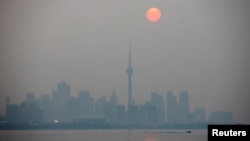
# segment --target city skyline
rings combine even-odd
[[[175,105],[179,102],[182,106],[183,98],[183,94],[189,97],[188,91],[184,90],[179,93],[180,98],[178,100],[174,94],[173,96],[173,91],[170,90],[166,92],[166,97],[163,95],[158,95],[162,97],[157,98],[158,92],[156,91],[151,91],[151,98],[146,101],[140,103],[136,103],[136,99],[133,98],[132,91],[133,91],[132,86],[133,88],[132,81],[132,76],[133,72],[131,56],[131,41],[129,41],[128,66],[126,70],[126,72],[128,76],[128,83],[127,88],[128,86],[127,96],[128,94],[127,106],[126,110],[128,111],[130,106],[141,105],[147,104],[147,102],[151,102],[152,104],[156,106],[158,112],[157,115],[161,115],[160,119],[161,123],[176,122],[177,123],[187,124],[186,118],[185,120],[185,115],[188,115],[197,110],[197,108],[202,108],[202,106],[196,107],[195,106],[194,111],[190,112],[189,98],[184,98],[186,102],[184,103],[186,104],[181,107],[185,109],[184,111],[179,109],[177,105]],[[66,81],[63,79],[61,75],[60,76],[60,82],[57,83],[57,90],[52,90],[50,94],[43,95],[39,98],[34,99],[36,98],[33,92],[27,92],[26,95],[26,101],[30,101],[44,98],[50,101],[52,101],[61,97],[65,100],[69,100],[75,97],[71,95],[70,89],[70,85],[68,85]],[[11,104],[18,105],[22,105],[23,101],[22,100],[20,104],[16,103],[11,103],[10,99],[12,99],[8,96],[7,95],[5,103],[6,105],[5,109],[6,108]],[[88,98],[92,98],[89,91],[87,90],[79,90],[78,93],[80,97],[86,94],[87,92]],[[116,104],[118,107],[118,102],[119,100],[117,99],[115,89],[112,89],[112,92],[110,98],[114,100],[114,95],[116,100]],[[99,97],[99,99],[92,99],[93,103],[93,111],[95,113],[96,108],[94,103],[103,98],[107,99],[109,99],[104,96]],[[204,108],[205,120],[204,122],[209,122],[210,114],[206,114],[205,110]],[[71,116],[65,111],[61,113],[60,114],[63,118]],[[218,110],[216,111],[211,111],[211,113],[216,112],[227,112],[231,113],[231,111]],[[65,107],[67,109],[65,106],[60,104],[60,108],[55,111],[60,111],[61,107]],[[84,109],[78,109],[81,110],[86,111],[86,107],[81,107]],[[182,119],[179,118],[175,119],[177,115],[178,116],[179,116],[181,115]],[[175,113],[179,111],[180,110],[180,115],[179,115]],[[170,109],[167,107],[175,107],[174,109]],[[233,114],[232,117],[232,122],[238,122],[233,120]],[[168,97],[169,93],[171,96],[169,97],[170,101],[169,102]],[[93,113],[91,115],[90,117],[94,117],[97,115],[92,115]],[[173,104],[170,104],[174,102],[174,100],[176,104],[171,105]],[[103,117],[103,114],[99,116]],[[4,116],[6,116],[6,112]],[[120,102],[119,105],[121,105]],[[175,97],[173,98],[170,97]]]
[[[249,104],[250,98],[249,94],[250,74],[249,58],[250,46],[249,34],[250,30],[250,18],[249,13],[250,5],[248,0],[190,0],[186,1],[172,0],[157,1],[131,0],[121,1],[113,0],[99,1],[59,0],[52,1],[48,0],[36,1],[27,0],[23,1],[12,1],[2,0],[0,4],[1,9],[0,16],[0,79],[0,116],[5,114],[5,97],[10,95],[12,103],[19,103],[26,97],[26,93],[33,92],[38,97],[45,94],[51,94],[60,80],[65,80],[71,87],[70,92],[72,96],[76,96],[80,90],[88,90],[94,99],[110,95],[115,88],[120,103],[127,106],[128,94],[128,75],[126,71],[128,64],[128,45],[130,40],[132,47],[132,60],[131,65],[135,70],[133,74],[133,98],[139,103],[149,100],[151,91],[165,96],[165,92],[172,91],[176,96],[183,91],[188,91],[190,95],[190,111],[194,111],[196,107],[203,106],[208,113],[216,110],[232,111],[235,122],[250,123]],[[150,22],[146,16],[147,10],[154,6],[161,10],[161,19],[156,22]]]
[[[217,123],[218,124],[227,124],[238,123],[236,120],[235,122],[231,111],[218,110],[207,113],[205,108],[201,106],[196,108],[192,111],[190,110],[189,93],[186,91],[179,93],[178,97],[174,95],[172,91],[168,91],[166,94],[166,98],[156,92],[151,92],[151,99],[142,103],[133,103],[127,107],[118,102],[118,97],[114,89],[108,97],[103,96],[98,99],[91,98],[91,92],[82,90],[78,92],[78,96],[72,96],[70,93],[70,85],[63,81],[57,83],[57,89],[53,91],[51,95],[43,95],[39,98],[35,96],[35,94],[30,92],[26,94],[26,97],[20,104],[11,102],[11,97],[7,96],[5,100],[6,115],[4,115],[3,119],[10,123],[20,123],[33,122],[42,123],[65,122],[69,123],[74,122],[82,122],[84,123],[89,120],[93,120],[93,122],[99,122],[100,119],[106,120],[110,125],[123,125],[130,126],[132,125],[149,127],[169,125],[188,125]]]
[[[52,94],[47,95],[43,95],[39,98],[35,98],[34,92],[28,92],[26,95],[26,99],[20,103],[11,103],[11,99],[8,95],[5,102],[6,106],[6,112],[4,116],[7,120],[11,118],[11,114],[6,113],[12,113],[7,110],[10,105],[16,105],[18,106],[27,105],[23,103],[35,103],[39,105],[38,103],[46,103],[51,106],[46,108],[38,106],[41,111],[40,120],[45,117],[49,116],[50,118],[44,118],[47,120],[52,120],[51,118],[57,119],[57,121],[67,121],[70,116],[72,121],[72,119],[83,118],[94,118],[98,117],[107,118],[112,121],[112,116],[119,116],[117,115],[109,115],[111,113],[107,113],[108,115],[104,114],[106,102],[110,102],[114,104],[113,114],[117,113],[116,106],[124,106],[118,102],[118,98],[114,88],[111,92],[110,99],[104,95],[97,99],[91,98],[91,93],[87,90],[78,90],[78,97],[88,103],[88,104],[73,106],[76,109],[70,109],[70,103],[71,99],[78,98],[71,95],[70,90],[70,84],[69,86],[65,80],[63,80],[60,75],[60,82],[57,83],[57,90],[52,90]],[[204,123],[208,123],[212,115],[206,113],[206,109],[202,107],[195,107],[194,111],[190,111],[189,93],[185,90],[179,93],[179,99],[175,96],[171,90],[166,92],[166,98],[162,95],[158,95],[157,91],[151,91],[151,99],[149,99],[143,103],[136,103],[136,99],[133,98],[132,79],[132,75],[134,71],[132,67],[131,50],[131,43],[129,40],[128,62],[128,66],[126,70],[128,77],[128,81],[127,85],[128,89],[127,93],[128,95],[127,104],[127,108],[123,109],[129,113],[131,107],[143,105],[147,106],[148,102],[156,108],[156,113],[151,113],[152,115],[156,115],[156,117],[151,117],[152,119],[157,118],[155,123],[154,123],[154,119],[152,124],[162,124],[168,123],[169,124],[173,123],[184,124],[193,123],[189,121],[187,117],[192,115],[198,109],[203,109],[203,114],[198,122]],[[135,124],[140,122],[136,120],[134,116],[137,112],[131,114],[131,121],[120,121],[117,123]],[[215,113],[217,112],[221,113],[232,114],[230,111],[219,110],[215,111],[211,111],[211,113]],[[233,115],[229,115],[229,120],[225,120],[227,124],[229,123],[238,122],[233,120]],[[51,113],[55,113],[57,111],[59,112],[55,115],[61,115],[58,117],[51,117]],[[46,111],[47,108],[51,108],[56,111],[50,112]],[[130,120],[129,114],[125,116],[129,119],[125,120]],[[220,116],[219,121],[224,124]],[[73,100],[74,105],[77,101]],[[81,111],[83,114],[78,115]],[[70,115],[70,111],[74,111]],[[89,104],[88,100],[92,101]],[[26,119],[21,118],[21,121]],[[26,115],[21,114],[22,117]],[[18,118],[20,116],[13,116]],[[122,112],[121,115],[125,115]],[[66,110],[69,108],[69,111]],[[75,115],[79,116],[74,117]],[[99,103],[98,105],[95,103]],[[195,121],[196,119],[192,119]]]
[[[129,41],[129,45],[128,62],[128,66],[126,70],[128,77],[127,89],[128,88],[127,94],[128,98],[127,103],[127,111],[129,105],[137,105],[146,104],[147,101],[144,101],[136,102],[136,98],[133,98],[132,91],[133,91],[132,86],[133,88],[132,81],[132,77],[133,71],[131,57],[131,41]],[[220,110],[210,111],[208,113],[224,112],[228,112],[231,113],[231,111],[224,109],[218,109]],[[60,81],[58,84],[63,83],[67,84],[67,82],[65,80],[65,76],[62,76],[62,74],[59,75]],[[161,95],[163,96],[164,103],[168,104],[167,103],[167,100],[165,100],[167,97],[168,96],[165,97],[170,91],[173,95],[173,91],[171,90],[167,90],[169,91],[165,92],[165,95]],[[203,107],[202,105],[198,105],[198,107],[193,107],[190,113],[194,112],[199,108]],[[93,98],[94,100],[94,102],[96,102],[95,100],[98,100],[98,98],[108,97],[109,95],[106,94],[106,96],[100,95],[99,97]],[[78,93],[86,91],[89,92],[89,90],[87,89],[79,89]],[[70,95],[71,93],[71,89],[69,89],[68,95],[73,98],[76,94],[76,92],[75,95]],[[206,120],[210,120],[209,119],[211,115],[209,114],[205,114],[206,116]],[[187,93],[187,90],[183,90],[179,92],[179,94],[186,93]],[[51,93],[46,93],[46,95],[50,95],[51,95],[51,97],[54,92],[54,90],[52,90]],[[26,93],[26,98],[28,94],[35,94],[31,91],[30,91]],[[157,91],[156,91],[150,91],[151,94],[153,93],[159,94],[158,93]],[[25,101],[21,101],[20,103],[10,103],[12,104],[16,104],[18,105]],[[233,117],[234,117],[232,113],[233,122],[237,122],[236,123],[239,121],[235,121]],[[112,94],[113,94],[115,90],[113,87],[111,95]],[[188,103],[188,114],[190,110],[189,108],[190,106]],[[175,99],[177,103],[178,101],[179,103],[180,99]],[[166,116],[165,112],[167,113],[165,109],[164,111],[164,117]],[[148,101],[150,101],[150,95],[147,96],[149,97]],[[124,101],[119,104],[124,104],[125,106]],[[166,108],[166,105],[164,105],[164,108]],[[178,95],[174,94],[175,97]],[[163,121],[166,121],[166,118],[164,118],[165,120]],[[45,95],[41,95],[41,96],[45,96]],[[152,99],[152,95],[151,95],[151,99]],[[2,115],[6,116],[5,114]],[[71,85],[67,86],[70,87],[70,86]],[[119,99],[118,101],[120,101]]]

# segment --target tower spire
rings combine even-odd
[[[128,66],[127,71],[126,71],[128,75],[128,107],[131,105],[133,105],[132,92],[132,79],[133,69],[131,65],[131,43],[129,40],[129,60],[128,64],[129,62]]]

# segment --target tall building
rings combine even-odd
[[[64,98],[66,100],[68,100],[70,95],[70,86],[65,82],[62,82],[58,83],[57,87],[57,91],[59,95],[59,97]]]
[[[165,122],[165,111],[164,104],[165,106],[163,96],[158,94],[157,92],[152,92],[151,95],[151,102],[156,108],[157,120],[157,124],[161,124]]]
[[[112,107],[116,107],[118,104],[118,100],[117,95],[114,89],[113,90],[113,91],[111,95],[110,100]]]
[[[140,117],[139,112],[139,105],[130,105],[128,108],[128,124],[131,125],[138,125],[138,124],[141,119],[138,117]]]
[[[166,103],[167,107],[167,122],[171,124],[177,123],[178,116],[178,112],[177,108],[178,110],[178,105],[176,97],[174,96],[172,91],[168,91],[167,94],[167,105]]]
[[[34,94],[32,93],[27,93],[26,96],[26,102],[29,103],[34,103],[35,101]]]
[[[133,69],[131,65],[131,45],[129,42],[129,62],[128,67],[126,71],[128,75],[128,107],[132,105],[133,105],[134,101],[133,103],[132,92],[132,79]]]
[[[57,89],[55,92],[53,89],[53,97],[52,99],[54,111],[54,120],[63,121],[63,122],[68,121],[69,121],[70,114],[69,113],[69,106],[70,90],[70,86],[65,82],[59,82],[57,85]]]
[[[53,100],[56,101],[68,101],[70,96],[70,86],[65,82],[59,82],[57,85],[57,90],[55,91],[53,91]]]
[[[116,107],[117,111],[116,124],[121,125],[125,125],[127,122],[127,117],[125,107],[124,105],[117,105],[117,109]]]
[[[112,96],[111,94],[110,101],[111,115],[111,120],[114,121],[115,121],[115,120],[117,116],[117,110],[118,100],[117,95],[114,89],[113,88]]]
[[[184,91],[180,93],[179,98],[179,117],[180,121],[182,124],[186,124],[187,122],[187,121],[189,114],[189,110],[190,112],[189,107],[189,95],[187,91]]]
[[[205,123],[206,121],[206,115],[205,108],[201,107],[199,107],[195,108],[195,111],[193,112],[194,120],[195,123]]]
[[[54,120],[53,117],[54,112],[53,109],[52,101],[50,95],[46,94],[47,95],[43,95],[40,97],[41,98],[37,100],[38,107],[42,110],[43,116],[43,120],[46,121],[50,122]]]
[[[79,91],[79,106],[81,111],[79,111],[80,115],[79,113],[80,117],[92,117],[94,113],[94,99],[90,96],[90,92],[88,91]]]
[[[95,116],[98,117],[103,118],[104,116],[104,106],[106,105],[107,101],[106,97],[105,96],[101,96],[103,97],[97,99],[95,102]]]

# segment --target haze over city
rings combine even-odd
[[[70,95],[77,96],[80,90],[89,91],[95,99],[105,96],[109,98],[114,88],[117,94],[119,103],[127,105],[128,95],[128,76],[126,72],[128,65],[129,43],[131,47],[132,66],[134,71],[132,77],[133,94],[136,104],[149,101],[151,92],[156,92],[165,98],[167,91],[172,91],[177,97],[181,91],[188,91],[190,97],[190,108],[191,112],[196,107],[204,107],[208,113],[212,111],[231,111],[235,122],[250,123],[249,107],[250,95],[250,73],[249,57],[250,47],[250,18],[249,14],[250,2],[246,0],[191,0],[187,1],[175,0],[154,1],[144,0],[128,0],[124,1],[110,0],[102,1],[86,0],[82,1],[78,0],[52,0],[34,1],[30,0],[18,1],[12,1],[2,0],[0,4],[0,27],[1,31],[0,38],[0,115],[5,115],[5,97],[10,96],[13,103],[19,103],[25,99],[27,93],[32,92],[37,98],[46,93],[51,95],[56,88],[59,81],[66,81],[70,86]],[[146,17],[147,10],[152,6],[160,8],[162,14],[160,20],[156,22],[150,22]]]

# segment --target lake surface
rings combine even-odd
[[[0,141],[207,141],[207,130],[191,130],[191,133],[186,133],[187,130],[2,130],[0,133]]]

